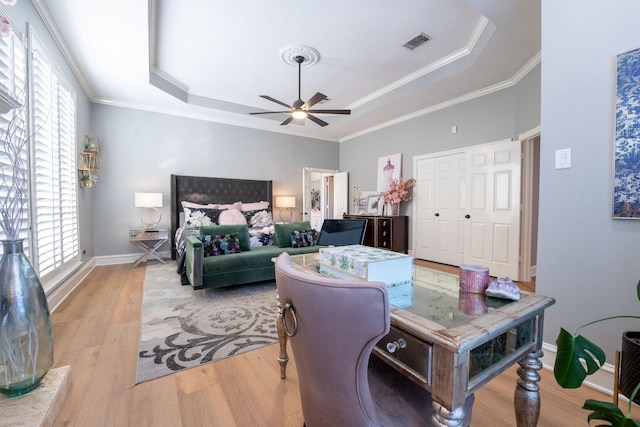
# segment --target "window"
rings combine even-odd
[[[33,136],[31,149],[32,217],[34,249],[32,261],[44,284],[53,276],[59,274],[70,261],[75,261],[79,259],[76,168],[75,93],[56,68],[48,53],[33,31],[30,32],[31,61],[30,65],[31,89],[31,132]]]
[[[0,218],[5,224],[9,222],[11,227],[17,230],[17,238],[24,239],[23,245],[25,253],[29,256],[29,198],[28,187],[29,173],[26,113],[26,64],[25,45],[19,34],[12,28],[9,34],[5,37],[0,37],[0,210],[2,214]],[[7,225],[0,230],[0,239],[7,239],[4,230]]]

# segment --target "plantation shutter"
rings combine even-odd
[[[4,114],[0,114],[0,209],[2,213],[0,220],[5,224],[0,229],[0,239],[6,239],[12,237],[24,240],[23,245],[25,253],[29,256],[29,165],[29,148],[27,143],[26,102],[26,63],[25,44],[20,34],[13,28],[6,37],[0,37],[0,107],[5,111],[10,105],[14,108]],[[7,236],[5,232],[8,226],[16,230],[16,236]],[[23,191],[16,191],[16,183],[18,187]]]
[[[76,169],[75,93],[63,79],[44,47],[32,30],[30,31],[32,62],[31,68],[32,88],[32,126],[33,132],[32,165],[34,236],[35,245],[34,264],[43,282],[63,269],[66,263],[79,258]]]

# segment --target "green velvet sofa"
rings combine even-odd
[[[238,234],[241,252],[237,253],[224,255],[204,257],[203,242],[196,236],[187,237],[185,247],[185,266],[187,279],[194,289],[215,288],[271,280],[275,280],[275,265],[272,260],[284,251],[293,255],[317,252],[320,246],[311,246],[295,248],[291,246],[290,232],[296,230],[311,230],[309,221],[284,224],[275,224],[275,230],[272,246],[250,247],[250,238],[247,225],[221,225],[200,227],[200,235]]]

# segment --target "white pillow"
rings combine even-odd
[[[247,224],[246,219],[240,210],[234,208],[228,209],[221,212],[217,222],[221,225],[230,225],[243,224]]]
[[[234,209],[241,210],[242,208],[242,203],[240,202],[236,202],[232,204],[221,204],[217,206],[215,206],[215,208],[223,210],[228,209]]]
[[[261,202],[244,203],[243,201],[241,210],[246,211],[261,210],[268,209],[269,205],[269,202],[265,201],[259,201]]]
[[[215,208],[219,208],[219,204],[209,204],[205,205],[186,201],[182,201],[181,204],[183,208],[193,208],[191,209],[208,208],[210,209]]]

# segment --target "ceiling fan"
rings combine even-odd
[[[259,95],[263,98],[281,105],[288,108],[290,110],[282,111],[250,112],[251,115],[271,114],[286,113],[291,115],[280,124],[287,125],[294,119],[303,119],[307,118],[319,125],[325,127],[328,123],[314,116],[314,114],[340,114],[349,115],[352,110],[344,109],[336,109],[332,110],[326,109],[309,109],[314,105],[321,101],[328,99],[326,95],[318,92],[305,102],[301,100],[300,90],[301,86],[301,65],[306,60],[304,56],[300,55],[293,58],[298,65],[298,99],[290,105],[266,95]]]

